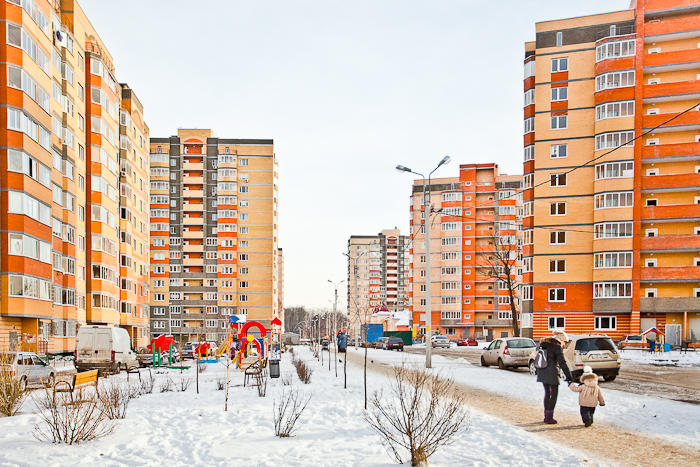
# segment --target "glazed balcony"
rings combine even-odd
[[[700,62],[700,49],[689,49],[687,50],[682,50],[649,54],[644,57],[644,72],[649,73],[661,71],[671,71],[692,69],[697,67],[697,62]]]
[[[684,81],[644,85],[643,89],[644,103],[675,101],[682,100],[697,99],[700,95],[700,81],[696,80]]]
[[[659,190],[676,190],[681,191],[684,189],[692,189],[693,191],[697,190],[700,185],[700,173],[687,173],[685,174],[664,175],[652,176],[642,176],[642,188],[644,191]]]
[[[648,159],[695,155],[700,155],[700,142],[691,142],[689,143],[663,144],[657,145],[646,145],[642,147],[642,156],[645,163]]]
[[[682,205],[656,206],[646,206],[642,208],[642,220],[647,221],[666,219],[673,219],[700,218],[700,204],[686,204]]]
[[[696,281],[700,280],[700,266],[674,266],[672,267],[646,267],[641,269],[641,280],[648,282],[684,281]]]

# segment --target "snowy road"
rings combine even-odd
[[[603,387],[641,395],[653,395],[676,401],[700,404],[700,363],[696,366],[674,366],[672,360],[665,362],[659,358],[659,362],[651,360],[652,364],[632,359],[638,356],[630,353],[641,352],[636,350],[627,350],[623,355],[623,362],[620,374],[615,381],[603,383]],[[482,351],[475,347],[459,347],[448,349],[433,349],[434,354],[452,358],[463,358],[473,364],[478,365],[480,356]],[[405,347],[406,352],[425,355],[425,347]],[[513,371],[520,372],[528,372],[524,367]],[[696,356],[691,354],[692,362],[696,361]]]

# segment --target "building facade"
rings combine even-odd
[[[0,349],[23,349],[57,353],[74,351],[77,326],[85,323],[127,325],[135,345],[139,344],[147,318],[145,307],[148,289],[140,289],[141,299],[128,298],[142,307],[120,307],[119,226],[120,186],[143,188],[148,182],[147,174],[122,183],[118,180],[120,163],[119,122],[123,88],[115,79],[113,59],[77,2],[70,0],[12,0],[0,3],[5,39],[0,46],[4,79],[0,88],[3,103],[0,160],[2,252],[0,287]],[[137,219],[147,223],[148,211],[137,212]],[[147,139],[147,129],[141,117],[141,131]]]
[[[234,315],[258,321],[269,328],[272,319],[281,315],[278,299],[278,227],[277,164],[272,140],[227,139],[214,137],[210,129],[179,129],[177,136],[150,139],[151,292],[151,336],[170,334],[180,341],[222,340],[227,331],[229,316]]]
[[[603,332],[616,339],[656,326],[667,333],[667,341],[700,340],[700,106],[700,30],[698,26],[700,3],[681,0],[639,0],[623,11],[536,23],[536,40],[525,44],[524,113],[524,267],[523,310],[533,312],[535,338],[542,338],[559,329],[574,333]]]
[[[350,320],[350,330],[360,330],[360,324],[369,322],[372,314],[378,312],[403,312],[409,308],[409,296],[408,292],[410,269],[409,244],[407,236],[401,234],[398,228],[382,230],[378,235],[370,236],[352,235],[348,241],[348,285],[347,308]]]
[[[414,181],[411,202],[412,274],[411,295],[413,326],[418,327],[417,336],[424,335],[427,324],[432,323],[433,330],[454,339],[465,337],[499,337],[513,335],[510,293],[505,280],[505,271],[509,272],[516,312],[520,310],[521,259],[520,255],[522,200],[520,191],[522,176],[499,175],[497,164],[460,164],[460,177],[432,179],[429,189],[432,214],[429,221],[430,255],[430,283],[428,279],[425,222],[423,211],[424,187],[422,179]],[[426,313],[427,286],[431,287],[431,316],[429,322]],[[522,328],[528,329],[529,320],[521,319]]]

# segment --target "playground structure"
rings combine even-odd
[[[651,328],[641,333],[642,340],[645,341],[646,335],[653,332],[657,335],[657,339],[653,346],[648,349],[651,352],[670,352],[670,345],[665,343],[665,333],[664,333],[656,328]]]
[[[169,335],[161,335],[151,340],[151,344],[147,345],[147,349],[152,355],[152,364],[155,369],[162,366],[172,367],[173,361],[172,351],[175,344],[173,336]],[[162,359],[166,353],[167,351],[167,365],[165,365]]]

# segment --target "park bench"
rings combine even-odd
[[[244,387],[248,383],[250,376],[254,377],[255,383],[251,385],[258,387],[259,396],[264,397],[266,392],[267,378],[266,380],[267,372],[267,359],[261,359],[263,360],[258,360],[247,367],[244,371]]]
[[[686,341],[681,343],[681,353],[686,353],[689,351],[696,351],[699,347],[700,349],[700,343],[695,343]]]
[[[77,389],[81,389],[89,386],[94,385],[97,391],[98,383],[98,370],[91,370],[77,373],[73,376],[71,381],[60,380],[55,382],[53,388],[54,394],[58,392],[67,392],[72,394]]]

